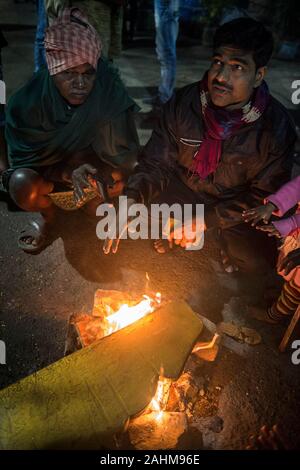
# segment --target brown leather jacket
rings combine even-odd
[[[271,97],[269,104],[263,115],[256,121],[241,128],[234,136],[223,142],[221,159],[216,171],[203,181],[196,175],[190,176],[189,170],[192,166],[193,158],[203,138],[203,123],[201,109],[199,86],[198,82],[181,89],[164,107],[160,121],[140,156],[139,163],[128,182],[126,193],[129,197],[149,202],[166,188],[172,174],[176,173],[186,185],[199,194],[204,203],[213,208],[214,215],[211,219],[213,226],[227,227],[240,223],[242,210],[261,204],[265,196],[274,192],[289,179],[292,162],[294,145],[296,138],[295,127],[286,109],[275,98]]]

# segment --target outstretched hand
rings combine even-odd
[[[265,205],[262,205],[255,208],[243,211],[242,216],[245,222],[251,222],[251,225],[254,226],[259,222],[262,221],[266,224],[268,223],[270,219],[272,214],[276,209],[275,205],[269,202]]]
[[[280,233],[272,223],[271,224],[265,225],[257,225],[256,228],[257,229],[261,231],[267,232],[267,235],[270,237],[274,236],[278,238],[282,238],[281,234]]]

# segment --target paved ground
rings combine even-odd
[[[7,366],[0,365],[0,387],[4,387],[62,357],[68,317],[71,313],[91,310],[95,288],[143,289],[145,285],[145,272],[150,273],[151,287],[169,298],[185,298],[198,311],[215,322],[232,320],[256,328],[264,338],[260,346],[250,347],[231,341],[231,348],[223,347],[216,363],[202,363],[198,372],[205,378],[207,403],[214,402],[208,414],[219,415],[223,420],[223,430],[218,433],[211,432],[204,443],[212,448],[239,449],[244,448],[248,435],[264,424],[282,423],[294,444],[300,448],[299,417],[300,367],[291,363],[291,349],[285,354],[279,354],[277,347],[283,329],[276,327],[263,327],[246,317],[245,308],[247,302],[260,298],[263,293],[263,280],[258,276],[254,279],[240,277],[236,279],[220,273],[218,269],[218,258],[214,245],[208,241],[200,253],[185,252],[178,249],[162,257],[155,253],[147,241],[123,242],[118,255],[106,258],[101,251],[101,245],[95,235],[95,222],[77,214],[61,213],[54,243],[38,256],[29,256],[18,250],[16,244],[19,232],[30,215],[20,212],[11,212],[3,198],[0,202],[0,232],[1,236],[0,255],[0,339],[5,340],[7,347]],[[9,46],[3,54],[5,75],[9,95],[29,77],[33,69],[32,50],[34,35],[34,7],[30,4],[15,5],[7,0],[0,0],[1,22],[5,27]],[[136,40],[132,47],[124,51],[119,63],[122,76],[130,92],[140,105],[143,97],[158,83],[159,71],[152,43]],[[185,40],[178,49],[178,87],[197,80],[208,66],[209,50],[194,44],[188,47]],[[268,80],[272,91],[296,116],[296,108],[291,105],[291,82],[299,77],[299,64],[273,60]],[[145,142],[151,130],[139,128],[141,142]],[[207,408],[203,407],[203,417],[207,415]],[[149,111],[144,106],[142,113]]]

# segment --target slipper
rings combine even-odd
[[[48,232],[45,222],[39,222],[32,220],[27,225],[21,232],[19,238],[18,243],[18,247],[22,249],[24,252],[33,254],[38,253],[46,246],[48,239]],[[30,243],[26,242],[26,240],[31,239]]]
[[[245,343],[249,345],[256,345],[261,343],[261,336],[253,329],[247,327],[239,326],[233,323],[229,323],[221,322],[218,326],[218,331],[227,335],[240,342]]]

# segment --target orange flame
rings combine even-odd
[[[160,304],[161,300],[161,295],[158,291],[155,296],[155,299],[153,299],[148,296],[144,295],[144,299],[140,301],[137,305],[131,306],[127,304],[122,305],[119,310],[105,318],[105,325],[104,332],[105,336],[109,335],[137,321],[147,315],[153,312],[155,308],[155,304]]]
[[[168,401],[170,388],[172,381],[171,379],[166,378],[160,375],[159,379],[156,392],[150,403],[149,408],[153,411],[157,413],[156,418],[156,420],[161,420],[162,418]]]

